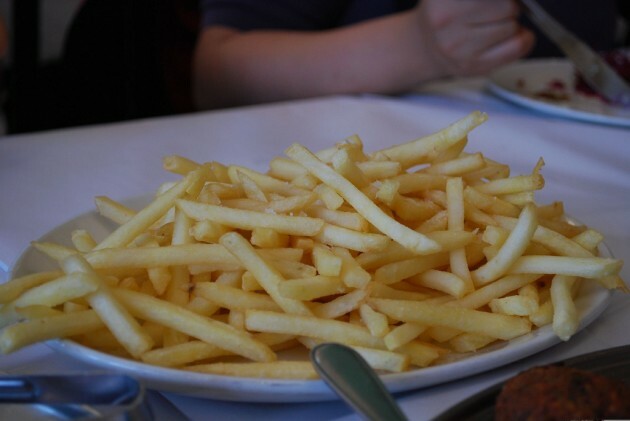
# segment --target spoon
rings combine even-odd
[[[323,343],[311,349],[311,358],[316,370],[322,379],[348,404],[357,412],[369,420],[375,420],[402,421],[407,419],[376,373],[360,355],[350,347],[335,343]]]

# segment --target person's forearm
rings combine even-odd
[[[238,32],[225,28],[206,31],[201,35],[194,66],[195,94],[199,108],[208,108],[282,100],[332,94],[348,94],[364,92],[391,93],[403,90],[421,81],[441,76],[439,62],[431,62],[431,52],[422,51],[426,35],[415,21],[416,17],[412,12],[404,12],[344,28],[318,32],[262,31]]]

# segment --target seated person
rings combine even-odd
[[[301,2],[286,0],[259,1],[255,0],[202,0],[202,18],[203,29],[198,38],[193,67],[193,93],[198,108],[205,109],[336,94],[376,93],[393,94],[407,90],[424,82],[446,77],[482,75],[500,66],[528,55],[560,55],[551,44],[524,22],[517,0],[389,0],[324,0]],[[597,49],[612,48],[616,25],[616,5],[614,1],[584,0],[578,9],[571,0],[550,0],[542,4],[569,28]]]

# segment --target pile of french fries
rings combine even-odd
[[[533,194],[544,186],[540,160],[528,175],[510,175],[510,168],[479,153],[465,153],[469,133],[488,118],[476,111],[436,133],[368,154],[358,136],[352,136],[327,149],[314,153],[296,143],[287,149],[284,156],[273,159],[266,173],[216,162],[198,163],[180,156],[165,157],[164,168],[182,179],[161,185],[153,201],[137,212],[107,197],[96,197],[98,212],[119,226],[99,243],[85,229],[72,232],[72,247],[43,242],[33,242],[33,247],[58,262],[59,270],[29,274],[0,285],[0,350],[6,354],[33,343],[65,337],[100,351],[160,366],[229,376],[307,379],[318,377],[307,358],[285,358],[286,354],[301,355],[319,343],[333,340],[354,347],[377,371],[396,372],[438,364],[454,354],[474,352],[496,342],[510,340],[549,323],[560,339],[567,340],[577,331],[579,320],[574,300],[582,282],[595,282],[608,289],[626,289],[619,275],[623,261],[597,255],[603,236],[593,229],[572,223],[565,215],[562,201],[538,206]]]

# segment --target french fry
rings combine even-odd
[[[313,309],[313,313],[318,317],[324,319],[336,319],[358,308],[367,296],[367,291],[363,289],[356,289],[325,303],[321,304]]]
[[[417,338],[420,334],[426,330],[426,327],[415,323],[403,323],[390,330],[383,338],[387,349],[391,350],[395,350]]]
[[[224,308],[237,310],[256,309],[274,311],[280,311],[280,307],[267,295],[244,291],[237,288],[216,283],[206,282],[202,282],[195,285],[195,293],[203,297],[219,306]]]
[[[329,341],[341,342],[352,345],[363,346],[371,348],[383,348],[382,340],[372,336],[367,328],[336,320],[324,319],[313,316],[308,316],[256,310],[249,310],[245,313],[247,330],[263,332],[281,333],[314,338]]]
[[[177,331],[182,332],[224,349],[228,350],[236,354],[245,356],[255,361],[274,361],[276,357],[275,353],[265,345],[253,339],[243,332],[232,328],[222,323],[196,314],[172,303],[139,293],[121,289],[115,289],[112,293],[137,317],[163,325]]]
[[[487,115],[479,112],[474,112],[442,130],[429,136],[425,137],[406,143],[381,150],[379,153],[383,154],[392,161],[400,162],[404,169],[420,164],[428,162],[440,152],[457,143],[463,138],[473,129],[487,120]]]
[[[18,298],[0,310],[3,311],[9,306],[18,307],[22,307],[38,305],[44,305],[50,307],[54,307],[65,302],[70,301],[94,292],[98,289],[98,284],[95,283],[92,278],[82,273],[71,273],[30,289],[24,293]]]
[[[278,285],[279,294],[284,297],[304,301],[309,301],[324,297],[341,294],[349,290],[339,277],[333,277],[318,275],[313,277],[285,280]]]
[[[18,349],[34,343],[56,338],[64,338],[91,332],[103,326],[103,322],[94,310],[88,310],[80,312],[47,316],[30,320],[5,327],[0,334],[0,351],[5,354],[12,352]]]
[[[125,246],[165,214],[167,210],[173,206],[176,199],[184,195],[189,187],[194,183],[197,173],[192,173],[185,178],[162,195],[157,197],[153,202],[135,215],[129,220],[118,228],[96,246],[95,249],[102,249]]]
[[[554,331],[561,340],[566,341],[578,330],[579,320],[575,304],[573,300],[572,288],[576,281],[576,277],[557,275],[552,280],[550,290],[551,300],[553,307],[553,320],[552,325]]]
[[[389,217],[349,181],[322,162],[304,147],[294,144],[284,152],[291,158],[303,165],[314,175],[328,185],[332,187],[348,202],[372,224],[391,238],[419,254],[427,254],[439,250],[439,245],[421,234],[412,230]]]
[[[389,331],[388,320],[386,316],[373,310],[371,307],[366,304],[361,304],[359,308],[359,312],[362,320],[365,325],[369,330],[372,335],[378,337],[382,337],[386,335]]]
[[[190,371],[229,376],[246,377],[257,378],[255,377],[289,379],[314,379],[318,377],[317,373],[311,363],[307,361],[274,361],[276,362],[262,363],[251,362],[239,363],[216,363],[196,365],[185,368]]]
[[[309,308],[300,301],[282,296],[278,290],[278,286],[285,280],[279,272],[273,266],[262,259],[251,245],[239,234],[233,232],[224,235],[220,240],[221,244],[225,246],[231,253],[238,258],[249,272],[252,273],[265,290],[282,309],[287,312],[296,314],[307,315],[311,314]]]
[[[218,223],[240,229],[268,228],[273,229],[280,233],[295,235],[313,236],[320,232],[323,226],[324,221],[308,217],[278,215],[237,209],[232,209],[214,205],[197,203],[187,200],[178,200],[177,205],[186,215],[198,221],[205,220],[211,220]]]
[[[591,257],[584,258],[560,256],[522,256],[516,260],[514,264],[509,268],[509,273],[555,274],[595,279],[618,275],[623,263],[618,260],[610,258]]]
[[[390,239],[381,234],[361,232],[330,224],[325,223],[321,231],[313,237],[318,241],[331,246],[341,247],[352,250],[365,252],[368,251],[383,250],[390,243]]]
[[[0,304],[5,304],[15,299],[23,293],[31,289],[63,275],[62,271],[57,270],[55,271],[48,271],[35,273],[16,278],[0,285]]]
[[[412,302],[400,300],[372,299],[368,302],[377,310],[397,320],[405,322],[413,322],[424,325],[441,326],[458,329],[463,331],[487,335],[495,338],[507,340],[525,334],[531,330],[531,324],[525,319],[457,307],[434,305],[422,302]]]
[[[526,206],[521,213],[519,220],[501,248],[495,256],[485,264],[471,273],[472,279],[477,286],[484,285],[492,281],[497,279],[507,271],[523,253],[532,237],[537,226],[537,222],[535,210],[532,206]]]
[[[119,302],[106,284],[93,269],[85,259],[78,255],[73,255],[61,261],[61,265],[66,274],[81,273],[89,280],[89,283],[97,285],[97,290],[86,297],[90,305],[119,342],[132,356],[137,357],[152,348],[154,344],[151,338],[142,328],[136,319],[134,319],[126,307]]]

